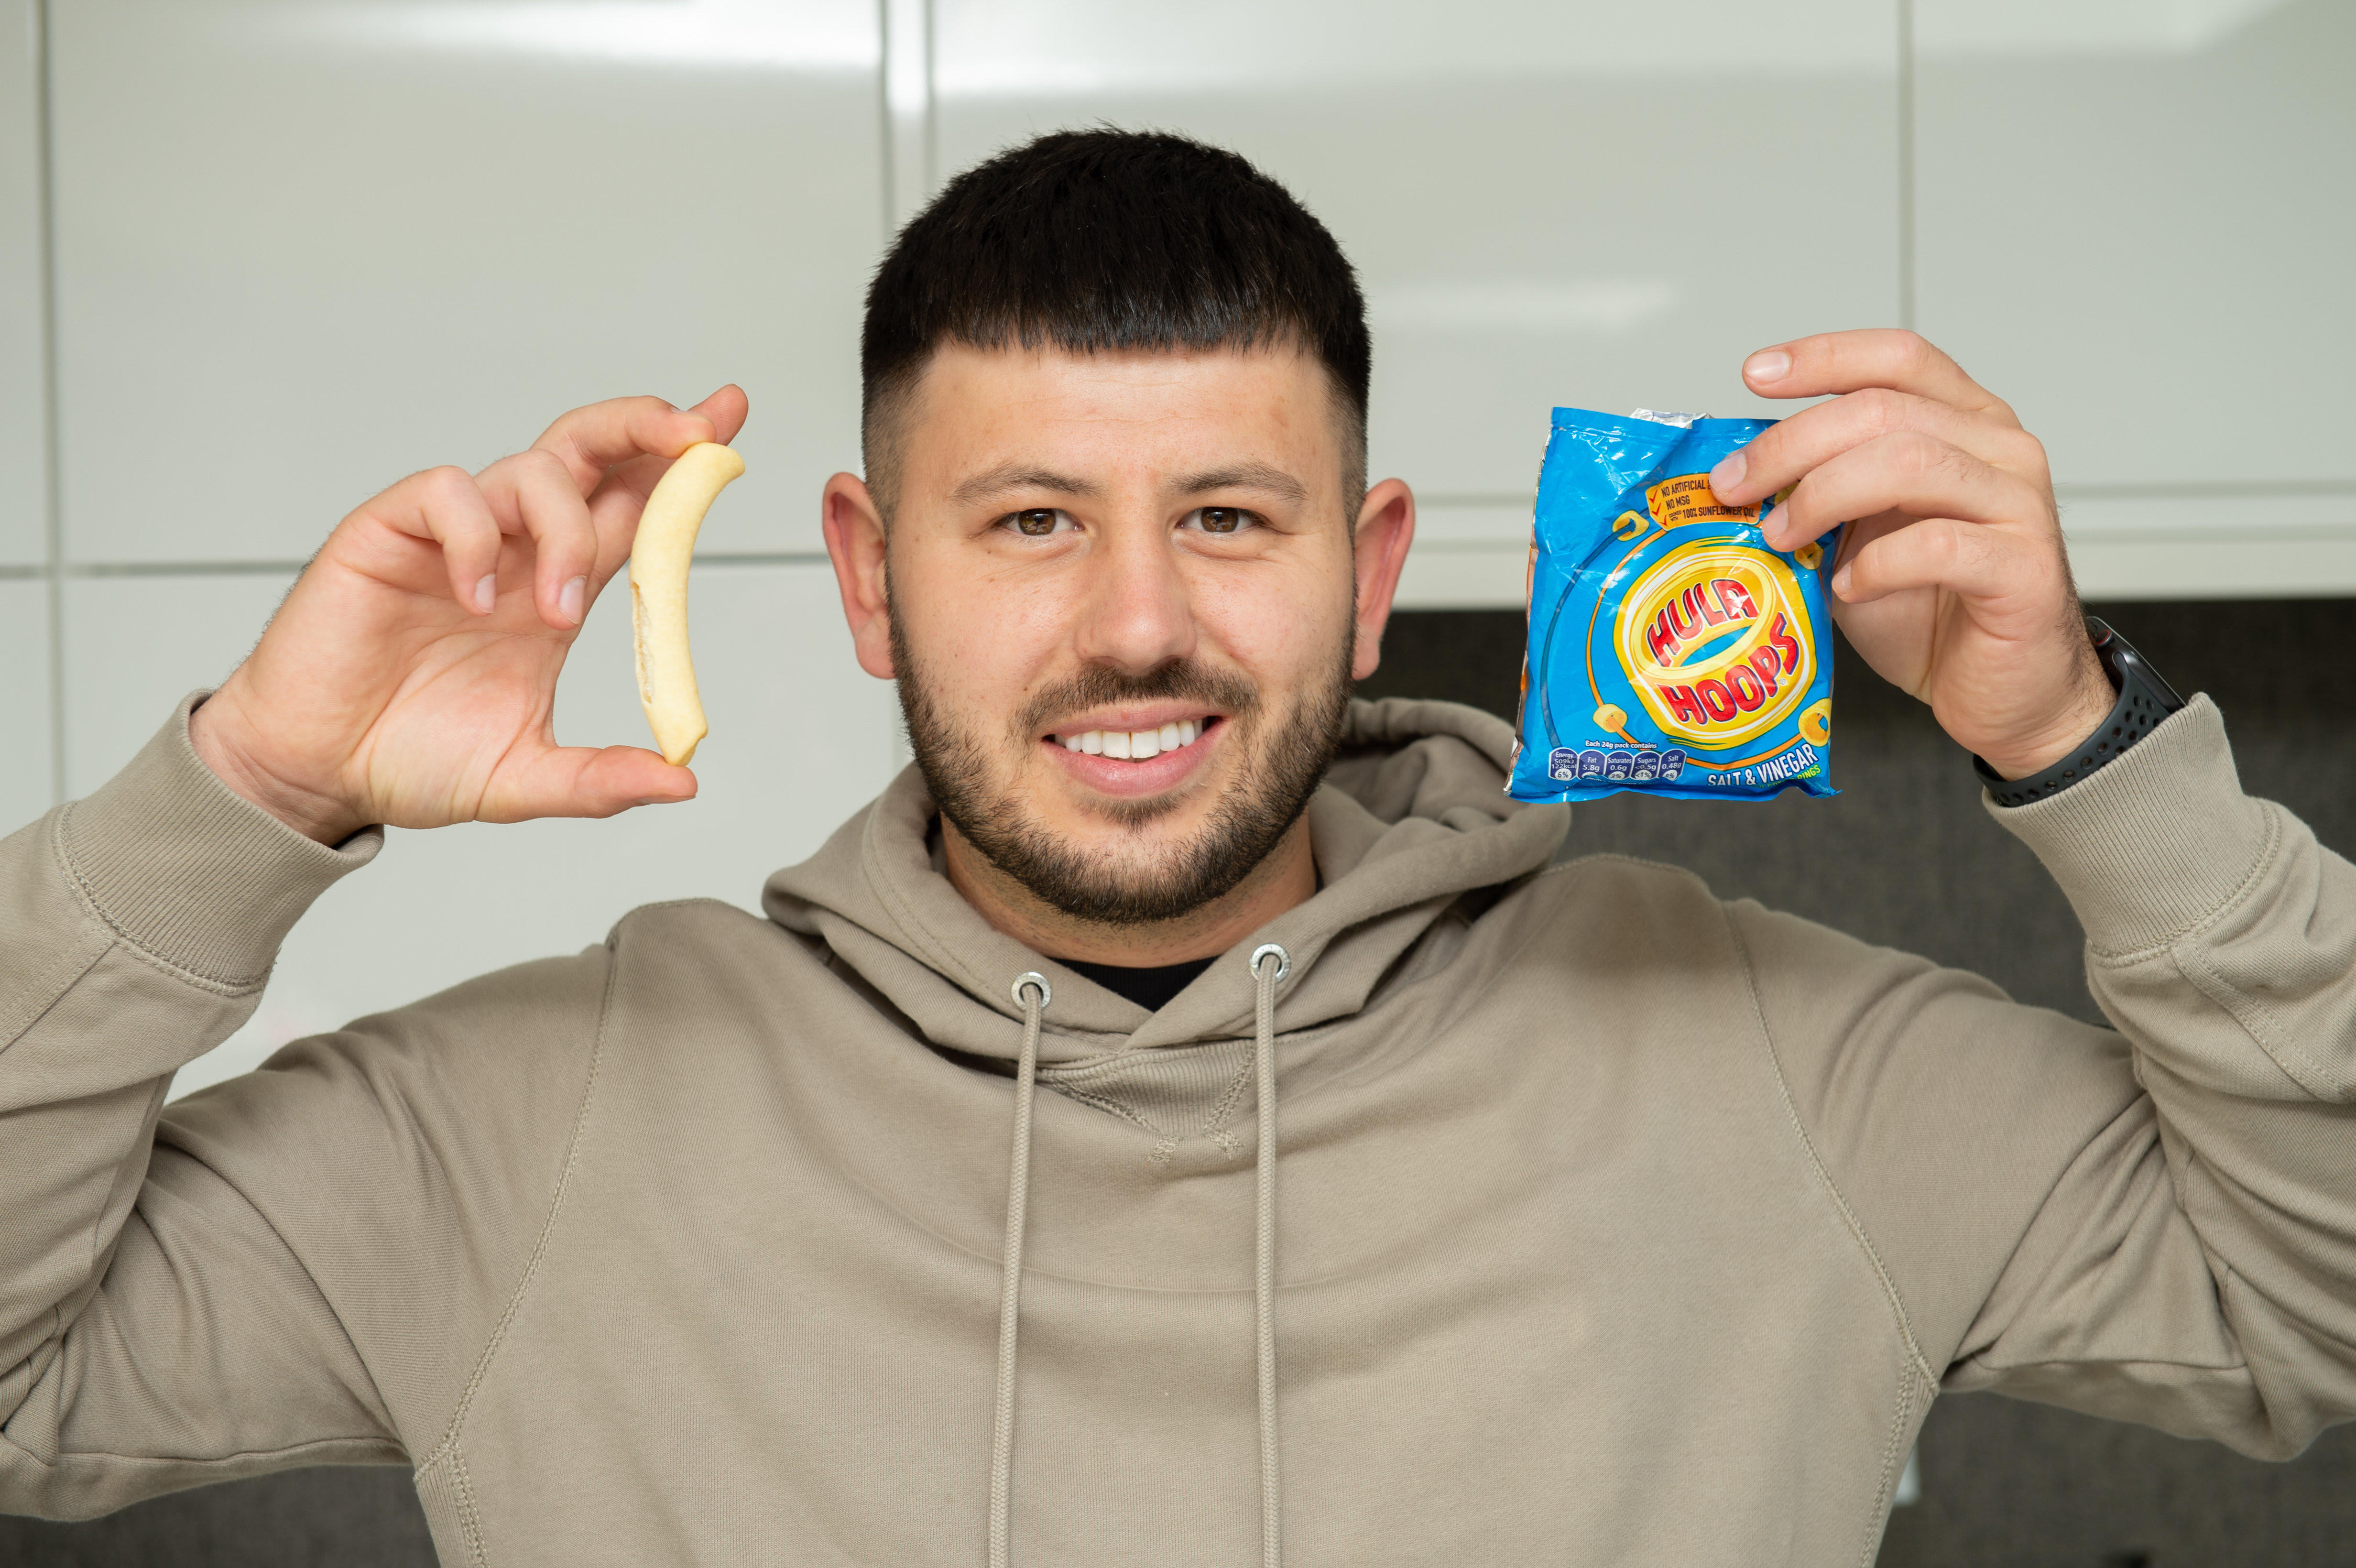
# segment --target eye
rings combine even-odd
[[[1059,532],[1067,531],[1076,527],[1072,518],[1060,509],[1034,508],[1013,513],[1001,520],[1001,525],[1026,537],[1046,537]]]
[[[1231,535],[1244,531],[1257,524],[1258,520],[1255,515],[1241,508],[1219,507],[1197,508],[1182,521],[1182,527],[1192,526],[1205,533],[1220,535]]]

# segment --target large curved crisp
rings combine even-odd
[[[688,448],[665,473],[647,502],[635,539],[630,569],[637,669],[641,699],[664,760],[678,766],[689,763],[708,729],[696,685],[688,632],[687,581],[696,537],[708,508],[722,489],[744,471],[742,458],[726,445],[702,442]]]

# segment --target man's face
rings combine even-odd
[[[1372,648],[1354,662],[1355,645],[1378,637],[1390,580],[1367,622],[1353,546],[1362,497],[1344,495],[1344,437],[1325,373],[1314,359],[1290,350],[1080,355],[950,347],[938,351],[898,419],[896,496],[884,559],[889,609],[881,635],[852,612],[867,668],[897,674],[917,756],[944,815],[991,863],[1065,913],[1115,924],[1176,918],[1233,888],[1297,819],[1337,740],[1350,678],[1372,670]]]

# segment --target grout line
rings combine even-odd
[[[2204,528],[2129,527],[2072,529],[2065,517],[2062,532],[2072,546],[2121,544],[2190,544],[2233,547],[2263,543],[2329,542],[2356,539],[2356,521],[2346,523],[2232,525]]]
[[[1900,326],[1912,330],[1917,328],[1918,300],[1916,213],[1916,110],[1913,0],[1896,0],[1898,37],[1897,83],[1898,202],[1898,270]]]
[[[2356,481],[2328,481],[2308,482],[2255,479],[2244,481],[2199,481],[2102,484],[2057,483],[2054,489],[2059,499],[2244,498],[2248,496],[2291,497],[2356,496]]]
[[[61,469],[58,336],[57,267],[51,41],[48,0],[32,0],[36,136],[40,280],[45,563],[48,615],[49,773],[53,805],[64,803],[67,784],[66,733],[65,613],[62,571],[64,550],[60,480]]]
[[[1533,505],[1533,495],[1527,492],[1467,492],[1463,493],[1419,493],[1416,498],[1419,507],[1516,507],[1527,511]]]
[[[294,575],[302,571],[307,563],[300,560],[202,560],[197,561],[140,561],[64,563],[57,570],[61,577],[76,579],[111,579],[196,576]]]
[[[129,579],[173,577],[293,576],[306,569],[306,560],[251,560],[135,561],[68,563],[55,568],[0,568],[0,576],[45,574],[72,579]],[[830,558],[822,551],[697,552],[692,564],[708,567],[769,566],[802,566],[828,564]]]
[[[883,29],[883,94],[886,135],[884,162],[887,180],[886,245],[930,197],[932,70],[929,51],[933,18],[929,0],[881,0],[880,20]]]
[[[894,134],[893,112],[890,91],[893,45],[890,12],[893,0],[874,0],[879,48],[876,87],[882,155],[879,160],[883,221],[881,248],[889,245],[895,233],[896,146]]]
[[[814,551],[747,552],[698,552],[692,556],[692,564],[698,566],[755,566],[785,565],[801,566],[830,564],[830,557],[823,550]]]
[[[50,573],[48,566],[45,563],[37,565],[0,565],[0,581],[46,581]]]
[[[2286,498],[2356,496],[2356,480],[2297,480],[2255,479],[2167,481],[2145,483],[2056,483],[2055,491],[2061,500],[2201,498],[2235,499],[2254,496]],[[1526,512],[1533,503],[1528,492],[1418,493],[1417,500],[1420,508],[1465,507],[1513,507]]]

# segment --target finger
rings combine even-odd
[[[595,490],[612,466],[648,454],[670,459],[696,443],[720,439],[715,421],[701,412],[682,411],[658,398],[637,397],[611,400],[570,411],[558,419],[532,445],[533,450],[549,452],[563,461],[579,494],[585,496]]]
[[[1745,506],[1772,496],[1837,456],[1882,436],[1910,431],[1933,436],[1989,463],[2043,483],[2048,474],[2042,443],[2017,426],[1964,411],[1935,400],[1881,388],[1869,388],[1810,407],[1781,421],[1722,460],[1710,473],[1710,487],[1719,499],[1731,506]]]
[[[485,821],[509,822],[549,816],[606,817],[641,805],[672,804],[694,797],[698,782],[690,769],[667,763],[658,753],[637,746],[602,747],[552,747],[495,777],[478,816]]]
[[[1817,335],[1758,350],[1745,360],[1742,374],[1747,387],[1764,398],[1796,398],[1850,392],[1869,387],[1880,387],[1937,400],[1968,412],[1984,414],[2015,425],[2019,422],[2010,407],[1972,380],[1952,358],[1911,330],[1877,328]]]
[[[533,601],[542,620],[553,628],[567,629],[579,625],[586,613],[591,575],[597,566],[597,541],[589,509],[562,460],[548,452],[531,451],[500,460],[479,475],[477,484],[503,532],[527,535],[534,544]]]
[[[439,545],[454,598],[476,614],[488,613],[495,606],[501,533],[494,515],[473,477],[461,468],[444,466],[412,475],[367,503],[359,514],[404,534]]]
[[[1991,629],[2001,629],[2001,610],[2008,603],[2021,607],[2040,626],[2051,621],[2051,561],[2059,542],[2022,538],[1957,518],[1933,517],[1893,530],[1868,542],[1833,576],[1832,588],[1847,604],[1864,604],[1911,589],[1941,588],[1975,603],[1977,618],[1997,623]]]
[[[593,497],[593,506],[603,517],[605,496],[617,495],[635,498],[635,505],[642,506],[669,467],[673,454],[639,456],[614,466],[607,474],[599,496]],[[712,438],[723,443],[732,442],[740,431],[748,411],[747,398],[741,389],[732,383],[719,389],[691,411],[712,421],[716,434]],[[632,512],[628,519],[634,527],[636,512]]]
[[[1784,500],[1761,520],[1762,534],[1778,549],[1794,549],[1849,521],[1896,510],[1916,517],[1944,516],[1991,525],[2058,532],[2058,524],[2039,486],[1936,437],[1909,431],[1877,437],[1810,470]]]

